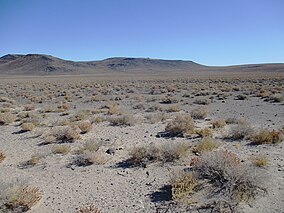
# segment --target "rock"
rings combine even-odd
[[[111,148],[110,147],[107,151],[106,149],[106,153],[112,155],[116,154],[115,153],[115,149]]]

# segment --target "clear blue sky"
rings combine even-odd
[[[64,59],[79,60],[97,60],[115,56],[142,57],[173,59],[186,59],[209,65],[222,65],[252,63],[284,62],[284,0],[0,0],[0,56],[10,53],[26,54],[31,53],[41,53],[50,54]]]

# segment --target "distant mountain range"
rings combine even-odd
[[[192,61],[174,60],[167,60],[144,58],[127,58],[123,57],[109,58],[104,60],[98,61],[74,62],[76,61],[65,60],[48,55],[40,54],[29,54],[25,55],[13,54],[9,54],[0,58],[0,75],[39,75],[84,74],[100,74],[116,72],[117,73],[121,72],[128,73],[139,73],[139,74],[172,72],[183,73],[209,71],[227,71],[225,72],[238,71],[251,72],[255,71],[262,72],[284,72],[284,63],[266,64],[239,65],[235,66],[205,66]]]

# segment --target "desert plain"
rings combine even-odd
[[[175,74],[171,73],[151,75],[134,74],[100,75],[16,76],[1,76],[0,84],[0,212],[40,212],[44,213],[101,212],[105,213],[136,212],[250,212],[261,213],[284,212],[284,153],[283,148],[284,118],[284,79],[283,72],[204,72],[197,74]]]

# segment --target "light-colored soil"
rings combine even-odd
[[[202,106],[195,103],[196,99],[204,99],[211,100],[208,105],[204,105],[208,113],[205,119],[195,120],[196,128],[212,127],[211,120],[232,118],[244,120],[256,130],[265,128],[279,130],[284,127],[284,107],[283,102],[274,102],[257,97],[257,93],[262,89],[282,95],[284,91],[283,78],[276,77],[271,79],[260,79],[256,81],[246,80],[217,80],[208,84],[209,80],[180,81],[163,80],[159,81],[143,80],[124,80],[118,81],[83,79],[38,79],[28,80],[6,79],[0,82],[0,97],[6,97],[15,101],[10,106],[12,112],[16,114],[22,112],[25,105],[31,102],[36,108],[30,112],[46,116],[40,119],[40,125],[30,132],[21,132],[20,121],[16,121],[8,125],[0,125],[0,150],[5,154],[6,158],[0,165],[0,184],[15,182],[25,182],[40,189],[43,195],[39,202],[28,211],[45,213],[60,212],[75,212],[80,207],[95,205],[104,212],[116,213],[125,212],[201,212],[196,210],[196,206],[206,204],[207,200],[199,200],[190,205],[181,204],[172,200],[169,192],[160,190],[169,183],[172,176],[182,170],[190,167],[190,160],[197,156],[192,152],[193,148],[201,139],[195,136],[189,137],[157,137],[164,132],[167,124],[178,114],[189,114],[194,108]],[[217,148],[231,151],[239,157],[243,164],[251,164],[251,156],[264,155],[268,157],[268,166],[255,169],[262,186],[267,189],[267,194],[261,195],[249,203],[242,202],[237,206],[240,212],[270,213],[284,212],[284,152],[283,143],[278,144],[252,145],[249,139],[235,140],[225,140],[224,137],[234,125],[229,124],[222,128],[213,130],[213,137],[221,145]],[[72,143],[63,143],[71,146],[71,151],[65,155],[52,153],[53,144],[43,145],[44,140],[43,135],[54,128],[57,121],[65,119],[70,120],[72,116],[83,109],[92,111],[83,119],[93,120],[97,117],[104,117],[106,121],[92,124],[93,128],[90,132],[81,135],[80,139]],[[168,163],[155,162],[149,164],[145,167],[132,167],[124,163],[129,157],[129,153],[134,147],[165,144],[177,144],[186,143],[191,147],[186,156],[174,162]],[[75,151],[90,139],[96,141],[102,141],[102,146],[97,151],[104,163],[82,166],[71,165],[77,155]],[[65,101],[67,95],[72,97],[69,103],[72,107],[66,116],[61,116],[62,112],[44,113],[40,112],[47,107],[55,107]],[[132,126],[112,126],[109,121],[110,118],[122,116],[126,114],[132,114],[137,122]],[[115,114],[111,115],[107,114],[107,109],[95,115],[95,111],[110,103],[116,103],[122,115]],[[22,164],[30,159],[37,152],[42,158],[37,165],[26,168],[20,168]],[[165,120],[151,123],[144,116],[153,114],[164,113]],[[165,97],[177,99],[176,103],[168,104],[160,103]],[[156,105],[162,107],[162,112],[157,111],[147,112],[148,108]],[[176,106],[180,107],[180,112],[167,112],[169,106]],[[247,100],[236,100],[237,95],[246,94]],[[42,97],[42,103],[33,102],[33,97]],[[104,100],[89,100],[93,96],[103,98]],[[133,109],[138,104],[142,104],[144,108]],[[114,154],[107,154],[108,149],[114,150]],[[210,209],[203,209],[202,212],[211,212]],[[233,90],[234,86],[240,89]],[[222,98],[225,93],[228,97]]]

